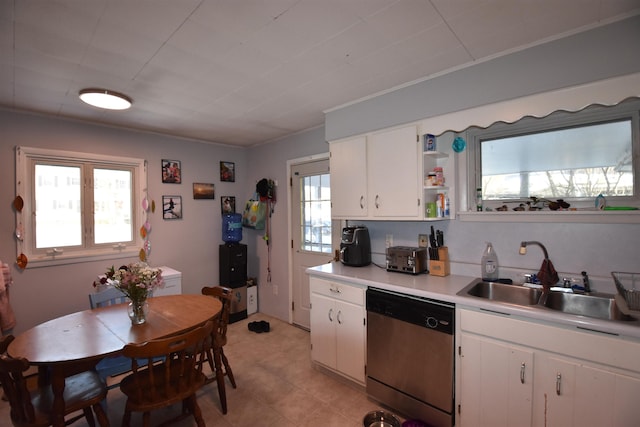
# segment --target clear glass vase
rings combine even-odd
[[[130,318],[133,325],[139,325],[145,323],[148,312],[148,304],[145,298],[144,300],[134,301],[130,301],[128,308],[128,314]]]

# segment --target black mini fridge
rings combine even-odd
[[[230,316],[229,322],[231,323],[247,318],[247,245],[233,242],[228,242],[219,246],[219,285],[231,288],[233,292],[233,297],[231,305]]]

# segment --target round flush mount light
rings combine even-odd
[[[119,110],[124,110],[130,108],[132,104],[132,100],[125,95],[111,90],[95,88],[87,88],[89,89],[84,89],[79,92],[79,96],[82,101],[88,104],[102,109]]]

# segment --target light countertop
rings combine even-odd
[[[485,310],[510,316],[517,316],[531,320],[568,328],[576,328],[580,330],[615,335],[633,340],[640,340],[640,320],[630,321],[610,321],[569,314],[538,306],[530,307],[498,302],[476,297],[456,295],[459,291],[477,278],[469,276],[453,275],[442,277],[425,274],[413,275],[388,271],[373,264],[365,267],[356,267],[346,266],[338,261],[306,269],[309,275],[330,280],[342,280],[365,287],[375,287],[408,295],[434,299],[453,303],[466,308]]]

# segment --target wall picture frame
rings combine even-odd
[[[182,197],[175,195],[162,195],[163,220],[169,220],[182,219],[183,215],[182,206]]]
[[[161,163],[162,167],[162,183],[181,184],[181,162],[177,160],[162,159]]]
[[[220,161],[220,180],[223,182],[235,182],[235,162]]]
[[[234,196],[221,196],[221,213],[224,214],[232,213],[236,213],[235,198]]]
[[[215,199],[215,185],[212,183],[197,183],[193,182],[193,199]]]

